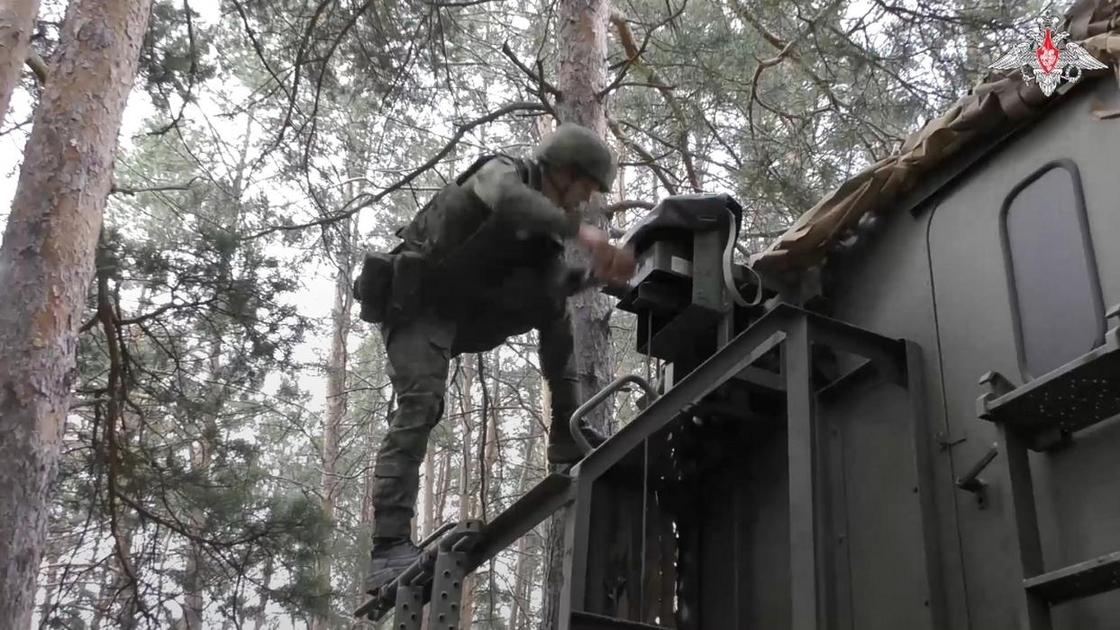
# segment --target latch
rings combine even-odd
[[[958,478],[955,485],[960,489],[976,494],[977,504],[980,509],[984,509],[987,505],[987,495],[986,491],[987,483],[979,477],[980,473],[994,460],[998,453],[998,444],[993,444],[984,456],[963,476]]]

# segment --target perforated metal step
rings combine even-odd
[[[1120,589],[1120,552],[1115,552],[1100,557],[1056,570],[1025,580],[1024,585],[1029,592],[1043,598],[1052,605],[1109,591]]]
[[[440,587],[437,573],[446,561],[445,556],[451,553],[464,554],[478,545],[482,528],[482,521],[472,520],[459,523],[441,536],[435,547],[425,549],[417,560],[407,568],[392,582],[384,586],[360,607],[353,612],[354,617],[364,617],[377,621],[396,608],[398,613],[394,616],[396,628],[408,628],[413,621],[411,611],[403,616],[399,608],[406,606],[421,609],[434,588]],[[408,594],[397,594],[402,587],[410,589]],[[456,556],[456,560],[462,560],[461,556]],[[419,617],[418,609],[415,616]]]
[[[1052,448],[1060,437],[1088,427],[1120,414],[1120,328],[1113,328],[1106,335],[1104,344],[1065,365],[1022,386],[1013,389],[999,373],[988,373],[982,381],[992,389],[978,399],[978,413],[981,418],[1005,425],[1022,436],[1032,450],[1040,451]]]
[[[478,520],[460,523],[441,536],[436,546],[425,550],[415,563],[409,567],[393,582],[385,586],[352,614],[377,621],[395,609],[394,628],[411,628],[411,613],[403,614],[400,609],[403,604],[421,609],[433,596],[436,602],[429,616],[437,629],[451,626],[452,615],[457,615],[459,596],[451,592],[461,587],[462,578],[454,578],[451,574],[467,575],[514,542],[570,500],[569,491],[572,480],[568,475],[556,473],[548,476],[487,525]],[[413,590],[402,599],[397,592],[403,585]],[[418,607],[414,599],[417,592],[420,598]],[[440,564],[440,556],[445,556],[444,561],[447,565]],[[444,615],[444,623],[439,618],[440,614]]]

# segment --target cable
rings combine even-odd
[[[748,307],[760,304],[763,296],[761,276],[749,265],[745,265],[746,269],[754,276],[757,288],[753,300],[748,303],[743,297],[734,282],[732,271],[732,253],[737,240],[739,228],[734,212],[730,208],[726,208],[729,216],[728,236],[723,253],[723,278],[724,284],[734,302],[741,307]]]

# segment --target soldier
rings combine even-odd
[[[418,469],[425,455],[429,434],[441,418],[450,359],[460,354],[487,351],[515,335],[534,329],[539,330],[539,360],[552,399],[547,457],[552,465],[571,465],[583,456],[568,429],[568,419],[580,403],[571,328],[564,302],[571,292],[569,271],[563,264],[563,239],[574,239],[590,250],[593,276],[605,282],[626,282],[635,271],[632,252],[612,246],[603,230],[580,222],[578,210],[596,191],[609,191],[617,169],[610,149],[589,129],[570,123],[561,125],[535,149],[534,159],[518,159],[500,155],[478,162],[459,179],[443,188],[400,234],[403,240],[392,263],[392,284],[382,316],[367,318],[370,279],[365,268],[354,289],[368,321],[380,321],[397,405],[375,463],[373,493],[374,520],[370,570],[365,589],[372,594],[415,560],[420,551],[412,542],[410,524],[418,491]],[[604,439],[585,426],[584,433],[594,445]]]

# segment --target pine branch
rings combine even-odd
[[[689,136],[685,113],[681,105],[673,93],[672,89],[661,79],[653,68],[641,62],[639,58],[641,53],[635,42],[635,38],[627,22],[620,13],[614,12],[610,18],[618,33],[620,41],[628,57],[629,63],[637,68],[646,76],[647,82],[657,89],[673,113],[678,127],[677,149],[681,156],[690,185],[693,191],[697,192],[701,190],[700,182],[689,149]]]

